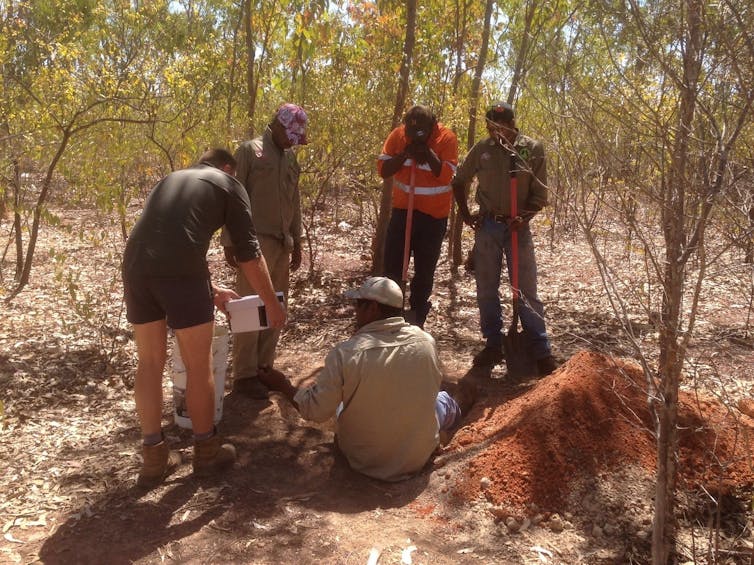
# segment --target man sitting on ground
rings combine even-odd
[[[269,388],[280,392],[291,401],[305,419],[323,422],[336,415],[336,442],[353,469],[371,477],[388,481],[398,481],[409,477],[422,469],[439,444],[439,432],[456,427],[473,402],[473,387],[465,382],[460,385],[455,399],[441,389],[442,374],[434,338],[418,327],[407,323],[402,316],[403,297],[399,285],[387,277],[370,277],[359,288],[346,292],[345,297],[355,300],[356,333],[349,339],[335,346],[327,356],[324,367],[312,385],[296,387],[279,371],[272,369],[261,370],[258,377]]]

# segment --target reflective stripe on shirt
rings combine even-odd
[[[443,185],[445,186],[427,187],[422,187],[418,186],[414,187],[414,193],[418,195],[435,195],[450,192],[452,189],[451,185]],[[394,187],[406,193],[410,193],[410,186],[394,179]]]

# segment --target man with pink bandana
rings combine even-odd
[[[275,291],[282,291],[287,295],[290,271],[296,271],[301,263],[301,241],[302,231],[299,186],[300,168],[292,146],[307,144],[306,134],[307,116],[302,108],[294,104],[287,103],[280,106],[262,136],[242,143],[234,155],[238,163],[236,176],[246,189],[250,198],[252,214],[261,250],[267,264]],[[267,398],[267,389],[257,377],[260,368],[273,366],[275,351],[280,333],[280,329],[267,329],[261,331],[235,334],[233,345],[233,391],[255,398]],[[258,294],[239,269],[236,278],[236,290],[241,296]],[[226,259],[231,266],[236,266],[234,251],[228,240],[223,239]]]

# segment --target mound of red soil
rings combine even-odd
[[[627,465],[637,466],[651,476],[656,468],[655,440],[643,373],[636,365],[594,353],[580,352],[573,357],[552,375],[538,382],[525,393],[504,403],[494,405],[490,399],[476,406],[470,415],[472,422],[457,433],[453,441],[455,448],[477,452],[456,485],[455,493],[466,499],[478,497],[485,476],[485,496],[493,503],[522,509],[530,502],[549,512],[563,510],[569,490],[573,485]],[[701,484],[716,492],[738,485],[750,485],[754,479],[749,438],[754,438],[754,421],[747,416],[735,415],[715,400],[681,392],[679,402],[679,485],[684,488],[694,488]]]

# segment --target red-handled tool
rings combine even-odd
[[[537,374],[536,361],[534,357],[525,332],[518,332],[519,312],[519,306],[521,294],[519,283],[519,256],[518,225],[512,225],[518,218],[517,156],[514,152],[510,158],[510,211],[511,217],[509,226],[511,242],[511,276],[512,298],[512,315],[510,327],[503,340],[506,364],[509,376],[515,378],[530,377]]]
[[[405,298],[408,279],[408,271],[411,249],[411,241],[415,186],[415,180],[416,164],[412,157],[412,162],[410,172],[408,202],[405,231],[402,276],[402,284]]]

